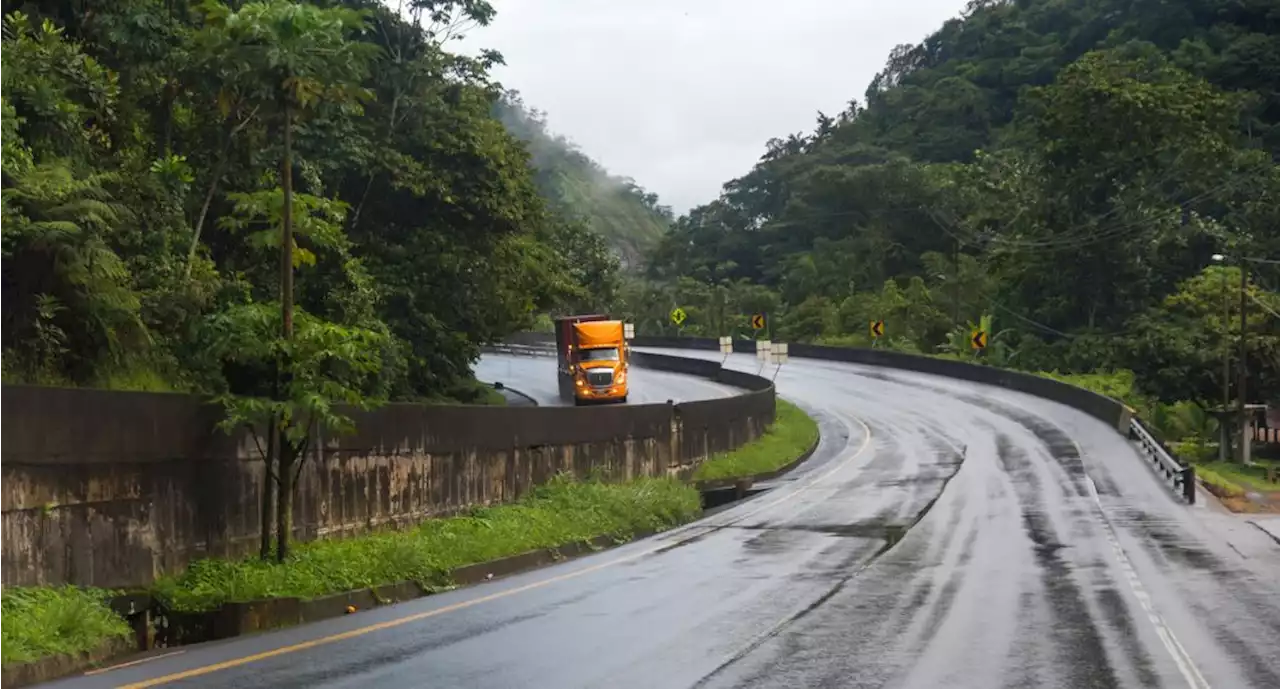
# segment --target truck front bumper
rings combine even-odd
[[[577,399],[581,401],[622,401],[626,399],[628,391],[627,386],[624,384],[601,388],[585,387],[578,387],[575,392]]]

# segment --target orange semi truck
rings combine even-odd
[[[603,315],[580,315],[555,319],[559,388],[561,398],[567,401],[572,399],[576,405],[598,402],[613,403],[626,403],[628,391],[627,376],[629,365],[624,322],[609,319]]]

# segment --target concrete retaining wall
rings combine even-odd
[[[236,557],[257,551],[263,471],[252,437],[246,433],[225,434],[215,429],[221,410],[192,396],[4,385],[2,398],[3,572],[3,585],[72,584],[111,587],[140,586],[204,556]],[[512,501],[561,470],[582,476],[601,469],[614,478],[688,474],[708,454],[733,448],[759,436],[774,419],[774,390],[767,380],[732,373],[725,380],[751,389],[743,395],[704,402],[593,407],[459,407],[398,404],[354,414],[358,431],[347,438],[318,437],[302,471],[294,518],[298,538],[307,539],[412,523],[475,506]],[[649,357],[642,365],[717,377],[719,364],[672,357]]]

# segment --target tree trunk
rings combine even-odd
[[[292,530],[293,487],[294,482],[293,465],[299,459],[293,446],[286,436],[285,429],[280,429],[279,434],[280,460],[278,464],[277,485],[277,542],[276,557],[278,562],[284,562],[289,555]]]
[[[164,87],[162,99],[162,150],[165,156],[171,155],[172,149],[173,110],[179,87],[175,81],[169,80]]]
[[[282,335],[287,341],[293,337],[293,269],[292,262],[293,256],[292,181],[292,113],[291,104],[286,100],[284,111],[284,154],[282,168],[282,181],[283,199],[281,245],[281,297],[283,330]],[[286,480],[282,472],[281,481]]]
[[[269,421],[269,425],[266,430],[267,450],[264,460],[264,478],[262,490],[260,540],[260,559],[265,561],[271,559],[272,549],[272,533],[276,516],[275,509],[275,492],[277,488],[274,481],[276,459],[279,455],[279,448],[277,427],[279,422],[273,413]]]
[[[362,210],[370,194],[372,186],[377,174],[376,169],[374,173],[370,173],[360,199],[351,215],[351,219],[348,232],[354,231],[359,222]],[[395,126],[399,103],[401,99],[401,94],[397,93],[391,104],[388,127],[387,143],[389,147],[393,140]]]
[[[217,163],[199,215],[193,231],[193,235],[189,249],[184,274],[184,282],[189,280],[196,251],[198,247],[203,225],[206,219],[220,179],[224,172],[227,160],[227,151],[225,148]]]
[[[293,264],[292,173],[292,109],[287,97],[284,107],[284,154],[282,164],[282,184],[283,200],[281,238],[280,276],[282,320],[282,340],[291,340],[293,335]],[[277,467],[277,561],[284,562],[288,556],[292,525],[293,487],[293,463],[298,460],[297,448],[288,440],[285,428],[279,428],[280,458]],[[285,358],[278,378],[281,382],[280,392],[287,399],[292,362]]]
[[[212,200],[229,161],[235,136],[246,127],[255,118],[258,108],[254,108],[247,117],[238,124],[230,128],[227,133],[225,142],[220,150],[218,161],[215,166],[214,173],[207,192],[199,215],[194,228],[192,242],[189,248],[187,262],[184,275],[184,281],[189,280],[195,253],[198,247],[203,225],[205,223]]]

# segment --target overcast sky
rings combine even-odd
[[[520,91],[526,104],[547,112],[549,124],[615,175],[630,176],[679,212],[716,198],[723,183],[748,171],[763,152],[767,139],[812,129],[819,109],[834,116],[853,98],[862,101],[867,86],[896,44],[919,42],[964,8],[965,0],[516,0],[493,0],[498,16],[489,27],[473,30],[455,49],[471,54],[484,47],[500,51],[508,62],[495,73],[504,86]]]

